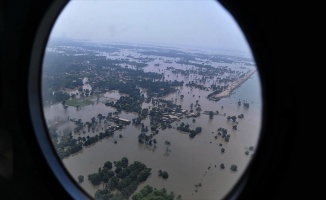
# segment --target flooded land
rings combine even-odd
[[[114,196],[118,199],[141,199],[139,193],[147,184],[154,189],[173,195],[175,199],[194,200],[221,200],[233,187],[244,172],[254,154],[260,132],[262,104],[260,93],[260,83],[253,58],[231,53],[193,49],[124,44],[95,44],[77,41],[69,41],[53,40],[48,45],[43,63],[42,92],[45,119],[55,148],[64,165],[75,180],[88,193],[96,199],[102,199],[104,195]]]

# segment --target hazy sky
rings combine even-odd
[[[217,2],[213,0],[72,0],[67,5],[56,22],[50,37],[59,37],[88,40],[99,42],[127,42],[149,44],[154,44],[171,45],[176,46],[180,45],[242,51],[250,53],[250,49],[246,40],[240,28],[231,15]]]

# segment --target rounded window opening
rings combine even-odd
[[[236,21],[217,1],[209,0],[203,1],[85,1],[72,0],[66,6],[56,21],[48,40],[44,54],[42,70],[42,93],[43,111],[47,129],[60,161],[77,183],[94,199],[105,199],[110,198],[135,200],[150,197],[191,200],[204,199],[221,199],[230,192],[243,174],[255,153],[259,138],[262,118],[262,103],[260,81],[255,62],[248,44]]]

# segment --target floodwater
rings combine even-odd
[[[122,129],[116,131],[113,138],[104,139],[63,160],[64,165],[75,179],[80,175],[84,176],[85,180],[81,185],[90,195],[94,195],[96,190],[103,186],[93,187],[87,179],[88,174],[95,173],[107,161],[116,161],[126,156],[130,163],[137,161],[143,162],[148,167],[152,168],[152,174],[143,184],[139,185],[138,190],[147,184],[159,189],[164,188],[168,191],[181,196],[186,200],[216,200],[221,199],[230,191],[247,167],[254,152],[250,151],[249,155],[244,154],[251,146],[256,147],[259,136],[261,124],[261,113],[262,103],[260,95],[260,84],[257,72],[252,77],[235,90],[231,96],[224,98],[217,102],[206,99],[208,92],[187,87],[180,87],[180,92],[166,96],[166,100],[176,99],[175,103],[181,105],[183,109],[190,110],[190,104],[198,102],[202,109],[201,114],[193,123],[193,118],[184,118],[171,124],[172,128],[163,130],[159,130],[159,134],[154,137],[157,141],[156,148],[137,143],[140,132],[140,126],[136,127],[131,124]],[[68,120],[68,117],[76,120],[80,119],[84,122],[89,121],[100,113],[105,116],[110,112],[114,113],[115,109],[104,105],[104,101],[117,99],[121,96],[115,91],[103,95],[98,103],[82,107],[79,111],[74,107],[69,107],[65,110],[61,104],[57,104],[44,107],[45,118],[49,126],[58,123],[59,134],[67,133],[76,126]],[[191,129],[201,126],[203,131],[192,139],[186,133],[178,131],[176,127],[182,122],[189,124]],[[89,136],[94,136],[110,125],[102,123],[98,124],[97,131],[73,135],[74,138]],[[238,119],[237,130],[232,130],[233,122],[227,121],[226,116],[245,114],[243,119]],[[226,128],[230,137],[229,143],[217,134],[217,128]],[[166,79],[181,80],[185,78],[167,71],[165,75]],[[131,120],[138,114],[121,112],[119,117]],[[208,115],[202,113],[210,110],[219,111],[220,115],[216,115],[210,120]],[[167,171],[170,176],[165,180],[158,176],[158,170]],[[250,108],[247,109],[237,104],[238,100],[250,102]],[[166,152],[165,140],[171,141],[170,152]],[[233,164],[237,165],[238,171],[232,172],[229,167]],[[145,126],[151,127],[147,118],[144,122]],[[148,70],[155,70],[159,70],[149,65]],[[180,99],[180,94],[184,94],[184,100]],[[223,162],[225,169],[219,167]],[[225,148],[225,152],[221,153],[221,148]],[[144,103],[143,107],[152,106]],[[118,138],[120,133],[124,138]],[[115,145],[113,140],[118,140]],[[213,138],[217,135],[217,139]]]

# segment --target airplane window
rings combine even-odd
[[[57,19],[50,33],[44,52],[41,76],[41,94],[44,118],[48,134],[59,161],[76,184],[94,199],[153,199],[214,200],[221,199],[229,193],[241,177],[255,154],[259,139],[262,117],[262,104],[260,79],[254,58],[244,35],[234,19],[216,0],[171,1],[83,1],[73,0],[68,2]]]

